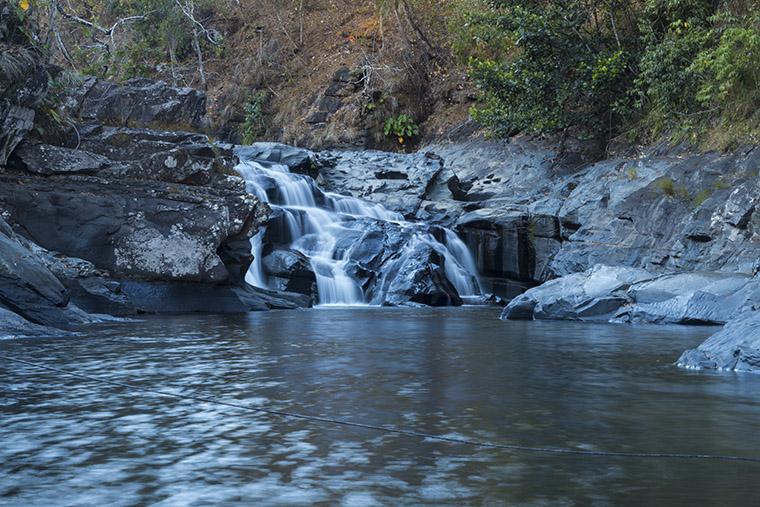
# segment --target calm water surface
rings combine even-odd
[[[502,443],[630,451],[760,455],[760,376],[699,374],[669,366],[682,350],[700,343],[714,329],[674,327],[640,327],[534,322],[500,322],[496,309],[466,308],[462,309],[328,309],[229,316],[155,317],[143,322],[100,327],[74,339],[1,341],[0,353],[151,388],[270,408]],[[212,404],[175,399],[69,377],[0,360],[0,504],[26,506],[239,505],[440,505],[611,506],[758,505],[759,464],[540,455],[471,447],[245,412]]]

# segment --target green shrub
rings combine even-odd
[[[268,93],[264,91],[260,90],[252,94],[244,106],[245,119],[242,128],[242,140],[244,144],[251,144],[257,140],[260,136],[264,134],[265,129],[264,112],[264,106],[268,98]]]
[[[395,117],[391,117],[387,119],[384,125],[383,132],[386,137],[394,137],[398,140],[399,144],[404,145],[407,139],[418,136],[420,132],[419,128],[411,117],[406,114],[401,114]]]

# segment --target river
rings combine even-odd
[[[591,450],[760,455],[760,376],[707,374],[681,371],[670,365],[683,349],[698,345],[714,328],[612,326],[558,322],[499,322],[497,309],[464,307],[439,309],[335,308],[228,316],[148,317],[142,322],[91,327],[77,338],[0,341],[1,354],[148,388],[248,405],[507,444],[566,447]],[[551,455],[481,448],[248,412],[210,403],[176,399],[72,377],[0,360],[0,505],[46,506],[219,505],[489,505],[614,506],[751,505],[755,500],[760,463]]]

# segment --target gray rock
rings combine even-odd
[[[750,311],[731,321],[720,331],[709,338],[697,348],[689,350],[683,353],[676,363],[679,367],[691,369],[704,369],[724,371],[747,372],[760,373],[760,311]]]
[[[267,142],[261,142],[246,146],[240,146],[235,148],[243,158],[254,158],[259,161],[285,165],[289,168],[290,172],[304,174],[317,178],[318,172],[314,153],[308,150],[279,143]]]
[[[111,165],[111,161],[105,157],[90,152],[42,144],[26,143],[22,144],[13,154],[25,169],[30,172],[43,175],[64,174],[94,174]]]
[[[588,271],[577,273],[553,280],[530,290],[512,300],[502,312],[501,319],[601,320],[606,321],[611,317],[623,306],[631,302],[628,291],[632,285],[652,278],[652,274],[641,269],[598,265]]]
[[[67,101],[71,115],[85,121],[95,122],[111,126],[141,128],[149,127],[161,130],[196,130],[205,128],[208,123],[206,116],[206,97],[203,92],[189,88],[174,88],[163,82],[140,78],[133,78],[120,85],[97,78],[89,78],[83,82],[81,86],[71,91]]]
[[[61,337],[71,335],[68,332],[32,323],[15,313],[7,309],[0,307],[0,340],[5,339],[9,339],[33,337]]]
[[[317,157],[320,179],[318,180],[327,191],[349,195],[380,204],[407,217],[414,217],[428,193],[433,181],[436,181],[443,168],[443,160],[430,154],[417,153],[409,155],[370,151],[362,152],[320,152]]]
[[[263,259],[263,267],[270,283],[282,291],[307,295],[314,300],[318,298],[316,282],[316,276],[307,257],[299,252],[292,250],[274,250]]]
[[[45,248],[90,261],[98,268],[108,270],[114,277],[215,282],[228,281],[229,273],[218,253],[228,241],[238,241],[249,238],[268,213],[267,206],[260,207],[254,197],[242,192],[210,187],[200,187],[149,181],[122,181],[91,177],[47,177],[0,175],[0,205],[24,235]]]
[[[628,292],[628,296],[635,303],[620,310],[613,320],[617,322],[648,323],[705,324],[722,324],[760,303],[760,281],[741,274],[713,273],[685,273],[659,277],[653,280],[634,285]]]

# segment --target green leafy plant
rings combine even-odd
[[[245,119],[242,128],[242,140],[244,144],[250,144],[256,141],[263,134],[265,129],[264,112],[264,106],[268,98],[268,92],[260,90],[252,94],[244,106]]]
[[[420,132],[419,127],[409,115],[405,114],[401,114],[397,116],[388,118],[384,125],[383,132],[386,137],[394,137],[398,140],[399,144],[404,145],[407,139],[418,136]]]

